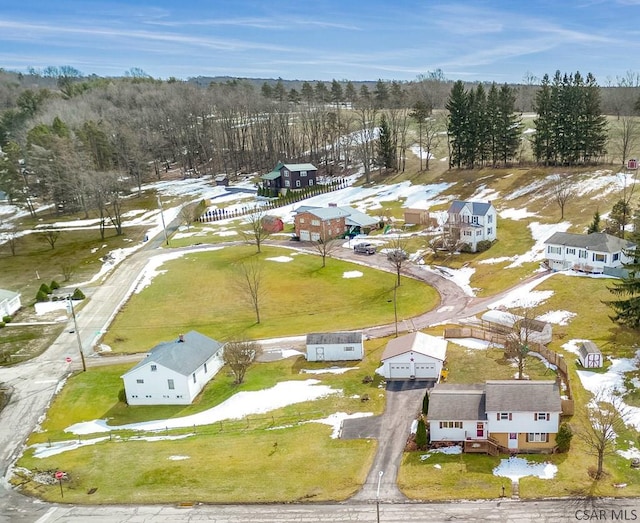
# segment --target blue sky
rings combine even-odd
[[[521,82],[527,74],[538,77],[555,71],[593,73],[601,86],[640,69],[640,0],[196,0],[144,0],[116,2],[85,0],[3,0],[0,12],[0,68],[24,72],[29,67],[71,65],[85,74],[117,76],[136,66],[156,78],[207,76],[224,76],[313,80],[410,80],[440,68],[448,79]]]

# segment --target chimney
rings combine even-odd
[[[331,207],[337,207],[337,204],[335,203],[329,203],[328,206]]]
[[[179,338],[178,341],[179,343],[183,343],[184,341],[184,336],[183,334],[179,334]]]

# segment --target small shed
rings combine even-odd
[[[382,373],[387,380],[409,380],[418,379],[439,381],[446,356],[447,343],[445,339],[420,332],[414,332],[389,341],[383,352],[381,359],[383,364]]]
[[[603,365],[603,356],[596,344],[591,341],[585,340],[580,344],[578,352],[579,352],[579,363],[585,368],[601,368]]]
[[[429,212],[424,209],[415,209],[409,208],[404,210],[404,218],[405,224],[422,225],[427,225],[429,222]]]
[[[229,184],[229,177],[225,174],[220,174],[216,176],[215,176],[214,180],[216,186],[228,186]]]
[[[0,289],[0,322],[3,316],[11,316],[21,308],[21,294],[10,290]]]
[[[284,225],[283,220],[276,216],[270,215],[265,215],[262,219],[262,226],[265,231],[269,233],[273,233],[282,231],[284,229]]]
[[[352,332],[311,333],[307,335],[306,344],[306,353],[307,361],[339,361],[362,360],[364,356],[363,337],[362,331],[355,331]]]

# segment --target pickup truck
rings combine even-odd
[[[371,255],[375,254],[376,250],[375,246],[369,243],[359,243],[354,246],[354,252],[358,254],[362,254]]]

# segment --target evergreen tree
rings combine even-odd
[[[550,84],[549,76],[545,74],[542,80],[541,88],[536,94],[534,105],[534,110],[537,114],[537,118],[534,121],[536,131],[533,137],[533,150],[536,162],[548,165],[551,161],[553,157],[552,132],[552,92]]]
[[[498,97],[498,122],[496,126],[498,130],[498,150],[499,160],[506,166],[508,162],[516,157],[521,140],[522,125],[521,120],[515,111],[516,96],[513,88],[505,84],[500,89]]]
[[[387,107],[389,99],[389,92],[386,84],[383,80],[379,79],[376,84],[374,91],[374,96],[375,104],[377,108],[382,108]]]
[[[573,435],[570,425],[566,423],[562,423],[559,428],[556,437],[556,444],[559,452],[563,453],[569,451],[571,442]]]
[[[587,234],[596,233],[600,232],[600,224],[601,218],[599,213],[600,212],[596,210],[595,214],[594,212],[593,220],[590,225],[589,225],[587,230]]]
[[[272,99],[273,95],[273,90],[271,86],[265,81],[262,85],[261,89],[261,93],[263,97],[269,100]]]
[[[466,151],[466,143],[468,131],[469,103],[469,96],[462,81],[456,81],[452,88],[445,108],[449,111],[448,120],[448,136],[450,144],[450,148],[449,167],[462,167],[465,161]]]
[[[614,282],[612,287],[608,287],[608,291],[620,299],[604,302],[614,310],[615,314],[610,318],[614,321],[633,329],[640,329],[640,261],[637,257],[631,262],[623,266],[628,272],[627,276],[619,281]],[[632,251],[628,253],[633,257],[636,253]]]
[[[411,118],[415,119],[418,125],[418,129],[419,137],[418,143],[420,148],[420,169],[422,172],[422,143],[423,145],[422,135],[423,125],[428,116],[431,114],[431,109],[426,103],[421,100],[419,100],[414,104],[413,109],[409,115]]]
[[[423,399],[422,408],[422,413],[425,417],[426,416],[428,412],[429,400],[429,394],[427,390]]]
[[[302,98],[303,98],[307,104],[311,104],[313,102],[314,98],[314,91],[312,86],[309,82],[305,81],[304,81],[301,88],[301,92]]]
[[[396,151],[392,134],[386,115],[382,113],[379,126],[378,157],[378,165],[387,169],[393,169],[396,164]]]
[[[343,100],[343,90],[341,85],[338,81],[334,79],[331,85],[331,99],[332,103],[336,105],[336,108]]]
[[[416,435],[415,441],[418,448],[422,450],[426,449],[428,441],[426,429],[426,425],[423,418],[420,417],[417,424]]]
[[[344,91],[344,96],[346,100],[352,104],[356,102],[358,97],[356,90],[352,82],[348,81],[346,84]]]

